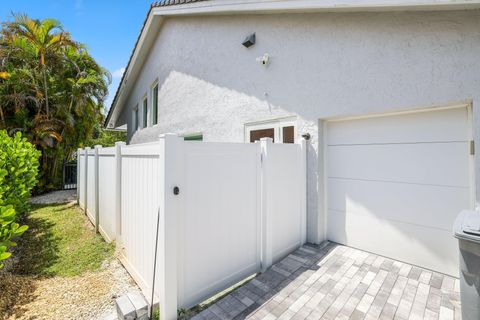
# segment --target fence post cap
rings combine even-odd
[[[114,143],[116,144],[114,145],[118,146],[125,145],[127,144],[123,141],[118,141]]]
[[[161,140],[168,141],[166,140],[172,141],[176,141],[183,140],[178,134],[172,133],[164,133],[159,135],[159,140]]]
[[[178,134],[174,133],[162,133],[164,134],[160,134],[159,137],[160,138],[162,139],[163,138],[174,136],[174,137],[178,137]]]
[[[97,149],[102,148],[102,145],[95,145],[94,148]]]
[[[261,143],[262,142],[273,143],[273,139],[269,137],[262,137],[264,138],[260,138]]]

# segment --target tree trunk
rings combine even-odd
[[[6,127],[4,115],[2,107],[0,105],[0,118],[3,126],[2,127],[2,128]]]
[[[46,112],[47,118],[49,115],[49,108],[48,93],[47,80],[46,73],[46,69],[44,65],[43,68],[43,78],[44,82],[45,98]]]

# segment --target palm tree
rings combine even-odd
[[[0,129],[7,129],[10,133],[21,131],[42,151],[41,166],[42,171],[41,184],[45,186],[55,186],[61,168],[60,164],[74,154],[75,150],[90,140],[95,129],[99,127],[103,120],[104,100],[108,92],[108,86],[111,80],[108,72],[97,64],[83,45],[74,41],[68,32],[64,31],[60,23],[55,19],[34,20],[24,15],[14,15],[14,20],[1,24],[0,35]]]
[[[79,45],[71,39],[70,34],[64,31],[62,25],[59,21],[54,19],[34,20],[25,15],[14,15],[14,21],[6,25],[10,27],[13,34],[12,40],[14,46],[28,54],[32,55],[39,64],[42,73],[45,99],[45,111],[48,118],[50,112],[48,94],[48,83],[47,79],[48,67],[47,62],[48,58],[55,60],[65,47],[76,47]]]

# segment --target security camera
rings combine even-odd
[[[267,66],[269,63],[270,58],[268,53],[265,53],[263,56],[256,58],[256,61],[261,63],[262,65]]]

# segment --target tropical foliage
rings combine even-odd
[[[93,137],[86,142],[86,146],[91,146],[100,145],[104,147],[109,147],[114,146],[117,141],[126,141],[127,137],[126,131],[118,131],[106,130],[99,126],[94,131]]]
[[[85,46],[73,40],[70,34],[64,30],[59,21],[52,19],[34,20],[25,15],[14,15],[12,21],[2,23],[0,34],[0,129],[6,129],[10,135],[16,132],[21,132],[43,153],[40,160],[41,168],[38,187],[40,191],[55,188],[59,183],[62,162],[72,158],[77,148],[83,146],[91,137],[95,128],[103,121],[104,100],[107,94],[110,81],[110,74],[96,63],[89,54]]]
[[[40,152],[18,132],[12,137],[8,136],[5,131],[0,131],[0,233],[0,268],[3,267],[2,261],[10,257],[11,253],[8,252],[8,248],[17,245],[12,239],[23,234],[29,228],[26,226],[21,226],[18,222],[18,216],[23,213],[28,209],[28,200],[31,191],[37,182],[36,177],[38,172]]]
[[[21,226],[14,221],[16,216],[15,211],[12,206],[0,206],[0,268],[4,267],[3,261],[7,259],[11,256],[11,252],[7,251],[9,247],[16,246],[16,243],[12,241],[13,238],[22,235],[29,227],[25,225]]]

